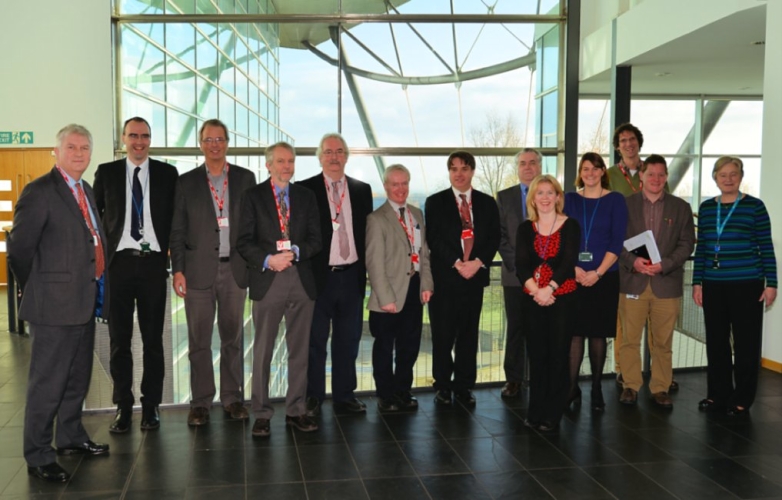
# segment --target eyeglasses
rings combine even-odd
[[[213,143],[218,144],[222,144],[227,142],[229,141],[225,138],[221,137],[214,138],[210,137],[208,137],[203,139],[200,141],[207,144],[211,144]]]
[[[142,134],[130,133],[126,135],[131,139],[136,140],[140,139],[145,140],[150,140],[152,135],[148,134]]]
[[[338,156],[344,156],[345,154],[345,150],[341,149],[337,149],[339,150],[326,150],[321,153],[325,156],[331,156],[335,154]]]

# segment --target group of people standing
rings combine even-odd
[[[269,437],[274,409],[269,398],[270,366],[281,321],[285,321],[288,384],[285,424],[304,432],[316,431],[326,390],[326,360],[330,341],[332,403],[337,412],[365,413],[367,405],[356,397],[356,363],[362,331],[365,290],[369,277],[369,328],[374,340],[372,357],[378,409],[386,413],[419,406],[411,390],[421,341],[424,305],[428,304],[432,337],[432,373],[436,404],[473,406],[480,315],[491,262],[499,249],[508,324],[503,398],[519,396],[529,358],[530,394],[527,424],[541,431],[555,430],[567,405],[581,400],[577,380],[586,341],[592,370],[591,409],[602,412],[605,403],[600,384],[609,337],[615,337],[623,404],[635,405],[642,382],[639,344],[646,324],[652,357],[651,394],[656,405],[672,407],[671,344],[682,291],[683,267],[696,242],[690,205],[667,192],[667,164],[658,154],[641,161],[642,134],[630,123],[618,127],[613,139],[623,161],[608,169],[599,154],[589,152],[580,159],[576,192],[565,195],[556,177],[541,175],[542,159],[537,150],[525,149],[516,156],[520,183],[499,193],[497,200],[471,187],[477,160],[465,150],[452,153],[447,159],[450,187],[427,198],[424,211],[408,203],[410,172],[401,164],[386,168],[383,183],[388,200],[373,212],[371,186],[345,174],[350,151],[340,134],[325,134],[316,152],[323,172],[294,184],[296,150],[284,141],[266,147],[267,180],[259,184],[250,170],[228,163],[229,129],[217,119],[205,120],[198,133],[204,164],[180,176],[173,166],[149,158],[151,127],[142,117],[126,120],[122,134],[128,157],[98,166],[93,189],[81,178],[91,159],[92,137],[86,128],[69,124],[57,134],[56,164],[51,173],[27,185],[18,202],[8,243],[8,259],[23,291],[19,316],[30,323],[32,350],[24,435],[25,458],[31,475],[50,481],[67,481],[70,476],[55,460],[56,454],[104,455],[110,447],[91,441],[81,423],[81,408],[89,385],[96,318],[108,319],[116,415],[108,430],[119,435],[130,431],[134,404],[131,341],[135,310],[143,343],[143,374],[141,382],[141,430],[159,430],[164,372],[163,331],[169,258],[174,292],[184,299],[189,345],[191,400],[187,423],[195,427],[208,425],[216,393],[211,346],[215,319],[220,340],[220,400],[227,419],[249,420],[243,397],[244,308],[249,287],[254,328],[251,407],[254,437]],[[761,201],[738,191],[744,169],[739,159],[726,158],[716,163],[713,175],[723,195],[702,204],[693,297],[706,313],[709,392],[700,405],[703,410],[726,409],[735,416],[746,412],[752,403],[758,374],[763,304],[771,305],[776,295],[776,270],[768,216]],[[656,262],[623,249],[624,239],[651,230],[663,260]],[[735,389],[730,375],[732,331],[735,345]],[[57,417],[56,449],[51,446]]]

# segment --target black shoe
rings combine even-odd
[[[669,391],[667,392],[674,392],[679,390],[679,384],[676,380],[672,380],[672,381],[669,387]]]
[[[132,409],[118,408],[116,413],[115,418],[109,428],[109,432],[119,434],[128,432],[129,431],[132,418]]]
[[[452,403],[451,390],[438,390],[434,398],[435,405],[451,405]]]
[[[311,418],[305,415],[298,416],[286,416],[286,425],[293,427],[303,432],[310,432],[317,431],[319,427]]]
[[[605,409],[605,402],[603,396],[602,389],[598,387],[597,389],[592,389],[591,394],[591,410],[594,412],[603,412]]]
[[[501,398],[515,398],[519,396],[521,392],[521,384],[517,382],[510,382],[506,382],[506,383],[501,391]]]
[[[319,416],[321,412],[321,402],[315,397],[309,396],[306,400],[306,415],[311,418]]]
[[[553,431],[557,430],[559,424],[548,421],[542,421],[535,427],[537,431],[544,432],[553,432]]]
[[[148,406],[144,406],[142,410],[142,418],[140,426],[141,430],[155,430],[159,429],[160,425],[160,421],[158,407],[155,405],[150,405]]]
[[[255,420],[251,433],[255,437],[268,437],[270,434],[270,421],[267,419],[263,419],[259,418]]]
[[[335,402],[334,403],[335,408],[339,411],[344,411],[352,413],[362,413],[366,412],[366,406],[363,402],[356,398],[353,398],[348,400]]]
[[[749,414],[749,408],[745,407],[733,406],[727,410],[727,415],[734,418],[745,417]]]
[[[79,454],[88,455],[101,455],[109,453],[109,444],[96,443],[90,440],[89,440],[79,445],[70,447],[62,447],[57,449],[57,455],[75,455]]]
[[[384,398],[378,398],[377,402],[377,406],[380,412],[394,412],[399,411],[399,407],[397,403],[396,399]]]
[[[460,402],[463,405],[467,407],[473,407],[477,404],[474,396],[470,390],[461,390],[455,392],[455,396],[456,400]]]
[[[571,391],[566,407],[566,409],[575,411],[579,409],[581,405],[582,401],[582,393],[581,388],[577,386]]]
[[[28,466],[28,475],[34,476],[49,482],[59,482],[63,483],[68,481],[70,478],[70,474],[57,463],[54,462],[49,464],[41,466],[33,467]]]
[[[406,392],[398,393],[395,397],[397,405],[401,409],[417,409],[419,405],[417,399],[413,396],[411,392],[407,391]]]

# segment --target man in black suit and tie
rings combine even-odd
[[[211,119],[204,122],[199,132],[200,147],[205,157],[204,164],[179,177],[176,189],[174,215],[170,241],[174,292],[184,299],[188,329],[191,391],[191,407],[187,421],[189,426],[200,426],[208,424],[210,417],[209,411],[216,392],[211,348],[215,313],[221,342],[220,373],[220,399],[226,414],[233,419],[249,419],[249,414],[243,404],[243,320],[248,282],[247,264],[238,252],[236,246],[242,199],[245,191],[256,184],[255,175],[247,169],[227,163],[228,129],[220,120]]]
[[[250,295],[256,332],[253,350],[252,409],[256,417],[252,432],[253,437],[266,437],[270,435],[270,420],[275,412],[268,395],[270,366],[281,319],[285,319],[285,333],[288,356],[288,387],[286,401],[286,424],[305,432],[315,431],[319,427],[306,413],[307,369],[310,331],[315,299],[317,295],[311,263],[313,256],[321,250],[321,239],[318,210],[314,194],[308,189],[290,183],[295,164],[295,151],[289,143],[280,142],[266,148],[266,165],[270,173],[270,179],[248,190],[243,202],[237,247],[250,269]]]
[[[55,149],[56,165],[51,171],[26,186],[17,203],[13,225],[7,244],[8,259],[22,291],[19,318],[28,321],[32,345],[23,432],[24,454],[30,475],[53,482],[67,482],[71,475],[56,462],[56,455],[99,455],[108,453],[110,446],[92,442],[81,422],[82,408],[91,377],[96,317],[107,317],[110,300],[106,293],[109,281],[104,272],[107,260],[106,247],[92,190],[81,178],[90,161],[92,149],[92,136],[86,128],[72,123],[59,131]],[[56,450],[52,448],[53,428],[57,417]]]
[[[125,122],[122,137],[127,153],[125,159],[99,165],[95,177],[94,188],[97,206],[107,238],[108,270],[112,283],[109,328],[111,350],[110,371],[114,382],[113,401],[117,406],[116,416],[108,430],[113,433],[124,433],[128,431],[135,399],[132,391],[133,381],[133,359],[131,349],[134,309],[138,308],[138,321],[143,343],[143,375],[141,383],[142,420],[140,429],[147,430],[159,429],[158,407],[162,399],[165,364],[162,338],[165,313],[168,270],[168,244],[173,212],[173,199],[178,172],[172,165],[148,158],[152,130],[144,118],[134,117]]]
[[[504,294],[504,300],[507,322],[506,344],[504,366],[506,377],[506,383],[501,392],[503,398],[519,397],[524,377],[525,346],[520,305],[524,297],[523,288],[516,275],[515,266],[516,233],[519,225],[527,219],[526,202],[529,185],[535,177],[542,173],[542,157],[536,149],[526,148],[516,154],[515,161],[518,168],[519,184],[498,192],[497,201],[500,217],[500,239],[499,252],[502,259],[501,278]]]
[[[324,172],[299,183],[315,192],[319,212],[323,249],[313,260],[313,269],[318,292],[311,330],[308,372],[307,409],[309,417],[320,414],[320,405],[325,397],[327,344],[331,327],[332,396],[336,409],[356,413],[366,412],[366,405],[354,396],[357,385],[355,362],[357,358],[363,323],[362,308],[366,290],[365,241],[367,216],[373,211],[370,185],[344,175],[350,150],[341,135],[332,133],[322,137],[317,154]]]
[[[497,205],[492,197],[473,189],[471,184],[476,166],[474,155],[464,151],[457,151],[450,155],[447,162],[451,187],[427,198],[425,208],[427,234],[434,285],[438,292],[432,296],[429,307],[433,346],[432,361],[436,404],[445,405],[452,404],[452,392],[463,405],[470,407],[476,404],[471,391],[475,384],[479,321],[482,307],[484,289],[489,283],[489,267],[498,249],[500,238],[499,215]],[[455,357],[451,354],[455,348]]]

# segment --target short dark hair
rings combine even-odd
[[[143,118],[138,116],[134,116],[126,120],[123,125],[123,135],[124,135],[128,124],[131,122],[143,123],[147,126],[150,131],[150,135],[151,133],[151,127],[147,120]]]
[[[229,135],[227,126],[223,122],[218,119],[210,119],[205,121],[202,125],[199,130],[199,142],[201,141],[203,133],[206,127],[211,126],[216,127],[220,127],[223,129],[226,141],[229,142]]]
[[[668,169],[667,162],[663,156],[656,154],[651,154],[644,160],[640,168],[640,172],[642,173],[646,171],[649,165],[654,164],[660,164],[664,165],[666,174],[668,173]]]
[[[604,174],[601,178],[601,186],[603,189],[610,190],[610,182],[607,173],[607,167],[604,160],[601,155],[595,152],[588,152],[583,154],[579,162],[578,171],[574,186],[579,189],[584,187],[583,181],[581,178],[582,165],[587,161],[591,162],[596,167],[604,171]]]
[[[642,132],[637,127],[632,124],[628,122],[620,125],[616,128],[614,132],[612,141],[614,149],[617,149],[619,146],[619,135],[624,132],[631,132],[635,135],[639,145],[639,149],[642,148],[644,140]]]
[[[455,151],[448,156],[447,165],[449,169],[454,159],[460,159],[472,169],[470,170],[476,170],[476,161],[474,156],[470,153],[466,151]]]

